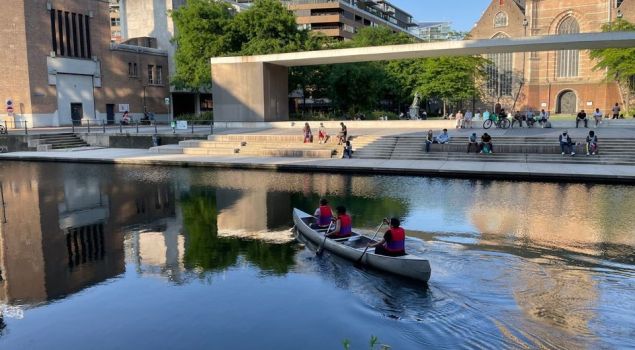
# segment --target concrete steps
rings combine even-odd
[[[59,150],[85,147],[89,147],[90,145],[76,135],[72,133],[60,133],[62,134],[39,135],[37,139],[33,140],[30,140],[29,145],[31,147],[35,147],[39,151],[44,151]]]

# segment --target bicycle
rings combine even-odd
[[[503,119],[499,119],[495,122],[491,119],[485,120],[483,124],[483,128],[485,129],[489,129],[494,124],[497,128],[508,129],[511,125],[511,123],[508,118],[501,118]]]

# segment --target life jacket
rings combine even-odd
[[[333,217],[331,209],[329,206],[320,206],[319,209],[320,210],[320,214],[318,220],[318,224],[321,226],[328,226],[330,223]]]
[[[403,228],[399,227],[395,228],[390,229],[391,236],[391,240],[386,242],[385,249],[392,252],[401,252],[405,251],[405,232]]]
[[[338,218],[340,221],[340,230],[338,236],[341,237],[347,237],[351,235],[352,233],[352,221],[350,216],[346,214],[342,215],[341,214]]]

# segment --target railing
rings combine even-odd
[[[171,122],[161,122],[146,120],[134,120],[127,123],[123,122],[108,122],[107,120],[89,119],[84,119],[80,121],[76,121],[70,126],[65,126],[50,128],[34,128],[28,126],[28,121],[8,121],[0,122],[0,133],[4,134],[13,133],[18,133],[26,135],[39,132],[50,133],[51,131],[93,134],[168,134],[193,134],[198,133],[213,134],[214,130],[214,120],[205,120],[187,121],[184,123],[175,121]]]

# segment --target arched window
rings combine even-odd
[[[495,28],[500,27],[504,27],[508,25],[508,17],[506,13],[504,12],[500,12],[496,14],[494,18],[494,26]]]
[[[579,64],[580,58],[579,50],[562,50],[557,52],[556,63],[556,67],[557,77],[577,77],[579,73]],[[562,21],[558,27],[557,32],[558,35],[575,34],[580,33],[580,27],[578,22],[574,17],[570,16]]]
[[[512,96],[512,85],[513,53],[497,53],[495,54],[489,54],[485,57],[491,62],[486,66],[487,78],[487,89],[490,96],[499,98],[506,96]],[[499,33],[491,39],[507,38],[506,34]]]

